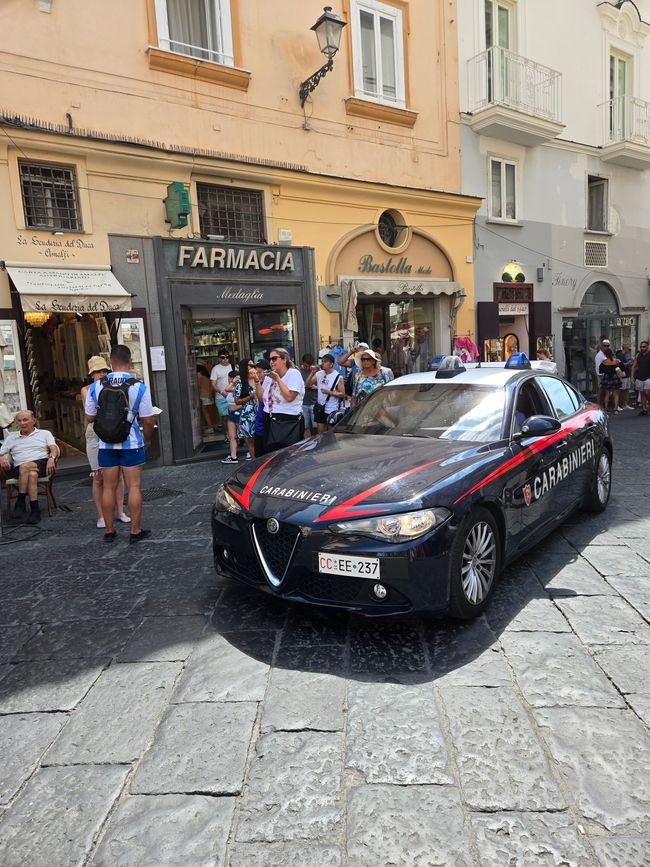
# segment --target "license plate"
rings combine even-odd
[[[378,580],[380,576],[380,560],[376,558],[355,557],[351,556],[324,553],[319,552],[318,556],[319,560],[319,572],[322,573],[354,577],[361,577]]]

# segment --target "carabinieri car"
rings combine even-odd
[[[219,572],[284,599],[345,609],[372,616],[446,612],[459,619],[472,619],[484,609],[501,569],[557,527],[576,507],[595,512],[605,510],[610,496],[612,451],[606,415],[565,381],[520,354],[504,365],[458,366],[458,359],[447,358],[439,371],[404,376],[380,388],[325,433],[242,466],[218,489],[212,514],[214,561]]]

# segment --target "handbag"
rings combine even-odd
[[[317,423],[324,424],[327,422],[327,415],[325,411],[325,405],[317,403],[314,407],[314,418]]]
[[[616,372],[615,370],[616,376],[620,379],[624,379],[625,375],[624,371],[619,368],[616,368]]]
[[[280,414],[270,414],[268,434],[266,444],[267,451],[274,451],[296,443],[301,441],[304,435],[304,420],[302,414],[298,415]]]

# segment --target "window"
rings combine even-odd
[[[490,158],[490,181],[489,218],[517,222],[516,188],[516,164],[505,160]]]
[[[550,402],[557,419],[561,421],[576,412],[581,402],[574,390],[569,386],[565,386],[561,380],[548,377],[540,377],[538,381],[546,394]]]
[[[608,231],[608,222],[607,218],[608,208],[608,179],[589,175],[587,178],[587,229],[591,231],[597,231],[604,232]]]
[[[262,193],[252,190],[197,183],[197,195],[201,233],[205,237],[211,235],[229,242],[266,243],[264,224]]]
[[[371,0],[354,0],[352,9],[353,31],[353,56],[355,91],[357,97],[388,103],[403,108],[405,103],[404,64],[402,26],[402,12],[397,8]]]
[[[228,66],[234,66],[230,0],[155,0],[156,18],[160,48],[179,54]]]
[[[614,141],[620,141],[628,138],[628,99],[631,62],[629,58],[613,52],[610,56],[609,73],[609,89],[610,105],[609,126],[610,138]]]
[[[26,227],[54,230],[65,230],[82,231],[78,201],[76,176],[74,167],[42,163],[30,163],[20,160],[19,165],[20,182]]]

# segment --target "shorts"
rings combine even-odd
[[[635,382],[635,387],[637,391],[650,391],[650,379],[642,380],[637,379]]]
[[[240,411],[232,412],[234,411],[228,411],[228,421],[236,425],[240,425]]]
[[[315,404],[307,405],[303,404],[302,411],[304,421],[305,429],[308,430],[316,430],[316,423],[314,415]]]
[[[146,458],[145,449],[142,447],[133,449],[99,449],[98,455],[100,468],[127,467],[143,466],[146,462]]]
[[[620,380],[620,388],[623,389],[629,389],[630,385],[630,379],[626,377],[621,379]]]
[[[205,406],[209,406],[213,404],[213,400],[210,396],[205,397],[201,396],[200,399],[201,405]]]
[[[218,414],[222,417],[228,416],[229,412],[229,405],[227,399],[221,395],[217,395],[215,399],[215,403],[217,410]]]
[[[39,478],[45,476],[47,471],[47,464],[48,458],[36,459],[38,460],[32,461],[37,464],[38,470],[38,474]],[[19,479],[20,465],[16,465],[9,472],[11,477],[15,479]]]
[[[86,452],[91,469],[93,473],[97,472],[99,469],[98,454],[98,438],[94,431],[94,426],[88,423],[85,434],[86,442]]]

